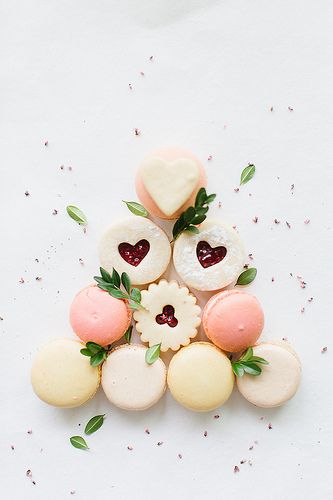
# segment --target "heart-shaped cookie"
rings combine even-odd
[[[170,216],[180,208],[189,198],[195,189],[198,183],[200,175],[199,167],[196,162],[188,158],[182,158],[172,161],[167,161],[157,157],[150,157],[143,161],[140,167],[140,176],[145,187],[151,197],[159,208],[165,215]]]
[[[150,248],[150,243],[144,239],[137,242],[134,246],[129,243],[125,242],[119,244],[118,249],[119,253],[124,260],[132,266],[137,267],[148,253]]]
[[[207,268],[216,264],[223,260],[227,253],[225,246],[220,246],[212,248],[208,242],[204,241],[200,241],[197,245],[196,253],[198,258],[199,262],[203,268]]]

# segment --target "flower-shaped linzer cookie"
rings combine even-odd
[[[136,328],[139,333],[143,342],[148,342],[150,346],[161,344],[161,351],[166,352],[169,348],[175,351],[179,349],[182,344],[184,346],[189,344],[191,339],[197,335],[197,327],[201,324],[200,315],[201,309],[196,303],[196,298],[189,291],[187,287],[180,287],[176,281],[170,281],[162,280],[157,284],[151,284],[147,290],[142,291],[142,296],[141,305],[146,309],[135,310],[134,317],[136,324]]]

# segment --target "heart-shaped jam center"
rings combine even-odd
[[[214,265],[218,263],[224,259],[227,253],[227,249],[223,246],[219,246],[214,248],[211,247],[208,242],[200,241],[197,245],[196,253],[198,258],[199,262],[203,268],[206,268]]]
[[[156,322],[161,325],[163,324],[167,324],[172,328],[176,327],[178,323],[178,319],[174,316],[175,312],[173,305],[167,305],[163,307],[163,309],[162,313],[156,316]]]
[[[129,264],[135,267],[137,267],[148,253],[150,248],[150,245],[148,241],[143,239],[139,241],[133,246],[129,243],[125,242],[119,244],[118,249],[119,253],[124,260]]]

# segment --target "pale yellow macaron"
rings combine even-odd
[[[103,365],[102,372],[102,386],[106,396],[114,405],[122,409],[136,411],[145,410],[157,403],[164,393],[166,388],[166,368],[164,363],[160,357],[152,364],[147,364],[145,360],[147,349],[144,345],[125,344],[115,348],[110,354]]]
[[[77,341],[68,339],[57,339],[47,344],[38,352],[33,361],[31,372],[31,383],[36,394],[40,399],[49,404],[57,407],[70,408],[80,406],[93,397],[99,387],[100,381],[100,372],[98,367],[92,367],[88,358],[80,353],[80,349],[84,348],[83,344]]]
[[[262,372],[259,376],[255,376],[245,375],[237,378],[237,385],[240,392],[247,400],[258,407],[271,408],[282,405],[294,396],[299,386],[301,378],[301,363],[294,349],[288,344],[284,342],[263,342],[253,347],[253,355],[261,357],[268,361],[269,365],[260,365]]]
[[[231,395],[234,384],[234,377],[230,361],[226,355],[218,348],[212,344],[207,342],[195,342],[181,349],[172,359],[169,366],[167,381],[171,393],[177,402],[189,409],[196,411],[209,411],[217,408],[225,403]]]

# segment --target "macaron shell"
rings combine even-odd
[[[123,336],[129,325],[131,320],[132,314],[125,301],[113,297],[107,292],[102,290],[95,285],[91,285],[83,289],[75,296],[70,309],[70,322],[73,329],[76,334],[84,343],[92,341],[103,346],[108,345],[118,340]]]
[[[148,365],[145,360],[145,356],[147,348],[141,345],[129,344],[124,344],[114,349],[108,357],[103,365],[102,372],[102,386],[105,393],[110,402],[121,409],[138,411],[145,410],[157,403],[164,393],[166,386],[166,368],[164,363],[159,357],[152,365]]]
[[[92,367],[88,357],[82,355],[80,352],[83,346],[80,342],[68,339],[57,339],[47,344],[38,352],[33,361],[31,372],[31,383],[36,394],[40,399],[49,404],[57,407],[70,408],[80,406],[93,397],[99,387],[100,379],[100,372],[98,367]]]
[[[225,354],[212,344],[205,342],[195,342],[181,349],[172,359],[169,366],[167,381],[172,395],[180,404],[189,409],[200,412],[213,410],[219,407],[225,403],[231,395],[234,384],[234,377],[230,361]]]
[[[152,152],[147,158],[152,157],[158,157],[167,161],[174,161],[178,159],[187,158],[196,162],[200,171],[200,177],[197,185],[193,192],[187,201],[177,210],[173,214],[169,215],[164,214],[154,201],[148,192],[144,184],[140,175],[140,167],[136,176],[135,183],[137,194],[141,202],[150,213],[159,218],[172,220],[178,218],[183,211],[189,206],[194,204],[197,191],[202,187],[206,186],[207,180],[205,171],[202,165],[196,157],[190,152],[180,148],[167,148],[158,150]],[[172,183],[166,185],[166,189],[170,189],[170,196],[172,196]]]
[[[262,369],[262,373],[258,376],[245,375],[237,379],[237,385],[240,392],[247,400],[257,406],[265,408],[271,408],[279,406],[283,404],[294,396],[299,386],[301,378],[301,368],[299,359],[288,349],[274,343],[262,343],[253,347],[253,351],[254,355],[265,359],[270,363],[267,365],[260,365]]]
[[[230,352],[239,352],[255,344],[263,329],[264,323],[264,315],[260,304],[256,297],[245,292],[234,290],[227,290],[214,295],[207,303],[204,309],[202,322],[206,335],[215,345],[224,350]]]

